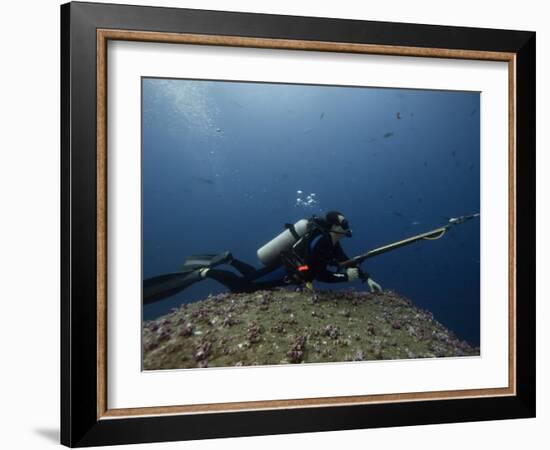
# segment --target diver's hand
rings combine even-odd
[[[358,268],[354,267],[350,268],[348,268],[346,269],[346,273],[348,280],[349,281],[353,281],[359,278],[360,276],[360,272]]]
[[[373,293],[377,291],[378,292],[382,292],[382,287],[375,281],[371,278],[369,277],[367,280],[367,284],[368,284],[370,289]]]

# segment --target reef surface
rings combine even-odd
[[[479,356],[480,350],[459,339],[435,319],[432,314],[413,305],[411,301],[392,291],[374,294],[350,290],[342,291],[276,290],[234,294],[219,294],[198,302],[186,304],[157,319],[142,323],[143,369],[148,370],[286,364],[471,356]]]

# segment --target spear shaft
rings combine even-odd
[[[431,230],[406,238],[402,240],[379,247],[345,261],[339,263],[339,266],[344,268],[361,264],[365,260],[379,255],[411,244],[423,240],[435,240],[439,239],[452,227],[463,223],[480,215],[477,213],[472,215],[457,217],[459,218],[451,218],[447,224],[438,228]]]

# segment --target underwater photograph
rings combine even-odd
[[[142,77],[141,121],[142,189],[142,370],[155,370],[440,358],[480,356],[480,92]]]

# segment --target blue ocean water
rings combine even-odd
[[[188,255],[231,251],[234,256],[260,268],[255,251],[283,230],[283,224],[334,210],[341,211],[350,222],[354,236],[341,242],[349,257],[443,225],[451,218],[480,211],[480,94],[473,92],[233,82],[144,78],[142,83],[143,243],[143,278],[178,271]],[[431,311],[440,322],[474,346],[480,343],[480,232],[478,218],[450,230],[441,240],[420,242],[368,260],[362,266],[379,284],[411,299],[415,305]],[[143,307],[144,320],[152,319],[185,302],[192,302],[227,289],[212,280],[204,280],[171,298]],[[365,283],[317,284],[318,289],[369,289]]]

